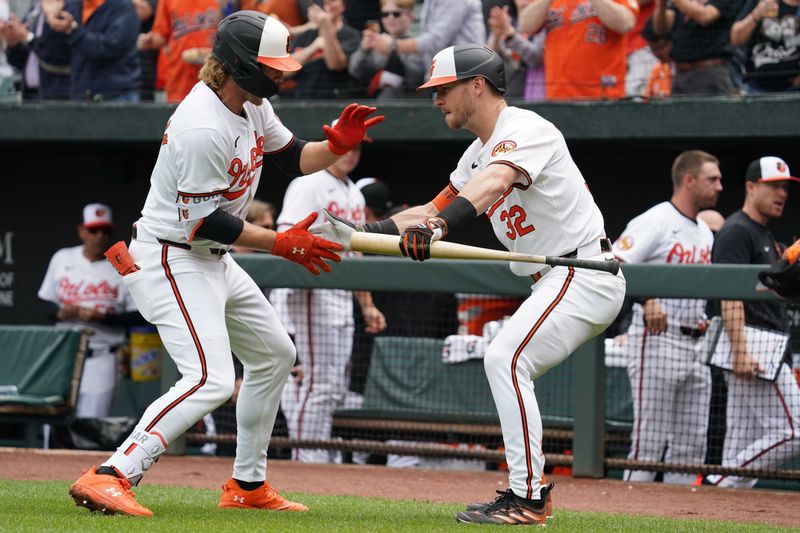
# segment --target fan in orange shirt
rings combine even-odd
[[[544,62],[547,99],[617,99],[624,96],[626,67],[627,39],[625,35],[634,27],[639,9],[637,0],[535,0],[523,9],[520,14],[521,30],[533,34],[545,29],[546,33]]]
[[[218,0],[159,0],[154,23],[151,32],[140,34],[137,45],[140,50],[150,50],[164,47],[165,53],[159,56],[159,70],[164,76],[167,102],[180,102],[198,81],[198,76],[202,61],[212,45],[217,25],[221,19]],[[166,64],[161,63],[166,58]]]

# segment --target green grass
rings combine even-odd
[[[76,507],[68,494],[68,484],[64,482],[25,482],[0,480],[0,531],[61,532],[118,531],[126,533],[133,531],[168,532],[186,531],[210,533],[225,531],[240,533],[252,531],[296,532],[387,532],[408,531],[431,532],[462,531],[508,531],[509,526],[473,526],[456,524],[454,516],[462,507],[452,504],[440,504],[342,496],[326,496],[286,493],[289,497],[305,503],[312,510],[307,513],[284,513],[244,510],[221,510],[216,508],[219,491],[149,485],[137,489],[137,500],[154,511],[153,518],[136,518],[88,513],[86,509]],[[576,512],[556,509],[547,531],[612,531],[648,532],[717,531],[722,532],[741,531],[766,532],[791,530],[760,525],[743,525],[730,522],[668,519],[634,516]]]

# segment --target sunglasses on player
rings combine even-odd
[[[396,11],[389,11],[381,12],[381,17],[384,18],[394,17],[395,18],[399,18],[406,13],[406,11],[400,10]]]

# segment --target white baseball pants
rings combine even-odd
[[[626,282],[621,272],[617,275],[592,270],[558,267],[551,270],[533,285],[531,294],[508,321],[488,347],[484,361],[485,370],[500,418],[509,472],[509,484],[514,493],[524,498],[538,499],[545,462],[542,450],[542,422],[534,391],[534,380],[563,361],[584,342],[603,331],[616,317],[624,300]],[[605,259],[604,255],[594,259]]]
[[[339,290],[288,290],[286,301],[290,319],[295,329],[294,338],[299,358],[304,370],[304,377],[300,385],[290,376],[283,393],[281,406],[286,419],[290,437],[307,440],[326,440],[331,438],[333,412],[344,404],[349,382],[348,366],[352,351],[354,331],[352,292]],[[323,463],[338,462],[339,452],[321,449],[300,448],[293,451],[293,458],[298,461]]]
[[[124,277],[125,283],[144,318],[157,326],[162,341],[183,377],[165,394],[148,407],[136,429],[159,434],[169,443],[232,396],[235,377],[231,351],[244,365],[244,375],[236,407],[237,427],[237,448],[232,477],[244,481],[262,481],[266,479],[267,449],[284,384],[295,359],[294,346],[261,290],[229,255],[213,255],[206,249],[185,250],[177,247],[133,240],[130,249],[131,255],[141,270]]]
[[[746,380],[726,371],[727,391],[727,418],[722,465],[760,469],[779,469],[784,462],[800,454],[800,387],[787,364],[783,364],[774,383],[761,380]],[[721,487],[752,488],[758,482],[757,478],[730,476],[709,476],[709,480]]]
[[[671,324],[666,332],[656,335],[645,332],[640,314],[635,316],[638,321],[629,328],[628,345],[631,351],[628,367],[634,413],[629,459],[655,462],[663,460],[669,463],[702,465],[705,461],[711,393],[711,378],[709,368],[701,362],[704,341],[683,334]],[[656,471],[625,470],[623,480],[637,482],[651,482],[655,480]],[[691,484],[697,476],[690,474],[665,472],[663,482],[674,484]]]

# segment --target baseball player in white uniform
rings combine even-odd
[[[366,118],[376,109],[352,104],[344,110],[336,127],[322,126],[328,141],[309,143],[299,140],[279,121],[266,98],[276,94],[285,72],[301,68],[288,54],[290,39],[287,29],[275,19],[253,11],[239,11],[221,21],[212,51],[201,71],[201,79],[169,119],[141,217],[135,224],[129,255],[121,242],[106,254],[122,275],[142,315],[158,327],[160,337],[183,376],[168,392],[149,406],[134,431],[101,467],[88,470],[69,490],[78,505],[108,513],[148,516],[153,512],[136,502],[131,489],[173,441],[201,418],[231,397],[235,379],[232,351],[244,365],[244,375],[237,403],[237,448],[232,478],[224,484],[219,507],[306,511],[306,506],[284,499],[265,481],[267,450],[282,390],[295,359],[295,348],[261,290],[227,253],[232,244],[268,251],[303,265],[314,274],[332,269],[326,260],[337,261],[341,245],[313,236],[306,231],[316,217],[314,213],[282,233],[244,222],[266,159],[292,176],[324,169],[361,142],[368,127],[381,121],[383,117]]]
[[[633,399],[634,415],[629,459],[645,461],[687,464],[702,465],[705,461],[711,391],[711,375],[703,359],[706,300],[651,298],[642,303],[635,303],[626,346],[629,352],[628,371]],[[710,154],[700,151],[685,151],[675,159],[672,169],[673,194],[670,201],[660,203],[630,221],[620,237],[614,244],[614,253],[622,261],[629,263],[664,264],[710,264],[714,236],[707,225],[698,215],[699,211],[714,207],[722,188],[718,160]],[[656,471],[626,470],[623,478],[628,481],[654,481]],[[696,476],[686,473],[665,472],[664,483],[692,484]]]
[[[111,415],[118,381],[118,369],[117,350],[126,342],[126,327],[143,321],[122,279],[103,254],[109,246],[113,226],[112,211],[107,205],[92,203],[83,208],[83,222],[78,227],[78,234],[84,244],[58,250],[51,259],[37,296],[49,304],[49,313],[59,326],[88,328],[94,331],[88,342],[89,351],[84,363],[75,414],[79,418],[107,417]]]
[[[408,209],[384,221],[368,224],[360,229],[385,233],[402,232],[401,251],[412,259],[423,260],[430,256],[430,243],[446,235],[449,229],[457,227],[485,212],[498,238],[510,251],[548,255],[612,260],[611,247],[605,235],[603,218],[558,129],[536,113],[507,105],[502,95],[506,88],[502,60],[496,53],[481,45],[459,45],[441,50],[433,59],[430,80],[419,88],[435,88],[435,102],[451,129],[468,129],[479,136],[464,153],[450,177],[450,183],[432,202]],[[534,379],[565,360],[575,349],[608,326],[620,310],[625,294],[625,277],[598,271],[513,262],[510,269],[517,275],[532,278],[532,292],[489,345],[485,355],[485,369],[499,415],[509,469],[509,488],[492,503],[471,505],[456,516],[459,522],[498,524],[546,524],[550,486],[543,485],[542,423],[534,391]]]
[[[281,405],[286,418],[290,437],[307,440],[330,439],[333,411],[343,405],[348,388],[349,378],[348,369],[354,337],[353,296],[358,300],[367,328],[366,332],[377,333],[385,328],[385,318],[373,303],[370,292],[329,289],[285,289],[287,310],[290,322],[294,327],[294,340],[305,375],[302,381],[289,379],[283,393]],[[278,229],[290,227],[311,212],[316,212],[323,218],[325,209],[355,224],[365,224],[365,201],[363,195],[347,175],[358,165],[360,158],[360,146],[345,155],[327,169],[294,179],[287,189],[278,221]],[[293,459],[305,462],[337,462],[341,456],[338,452],[320,449],[297,448],[293,452]]]

